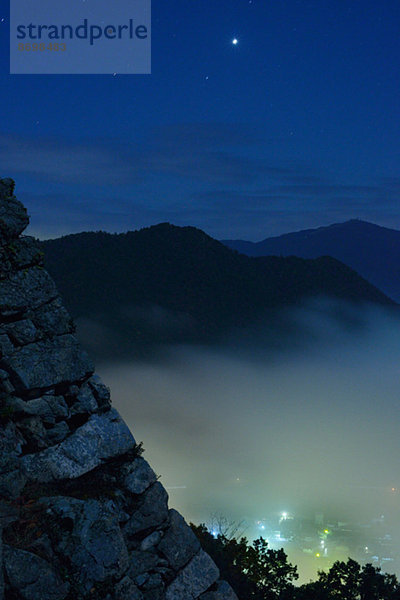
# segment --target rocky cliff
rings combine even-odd
[[[35,239],[21,235],[29,221],[25,208],[14,196],[14,181],[3,178],[0,182],[0,564],[0,597],[9,600],[64,600],[68,599],[147,600],[232,600],[237,598],[227,583],[219,581],[218,570],[180,514],[169,507],[167,493],[146,461],[127,426],[111,404],[109,390],[94,372],[94,366],[75,338],[73,322],[63,305],[54,283],[42,266],[42,254]]]

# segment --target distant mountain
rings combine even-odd
[[[238,240],[223,240],[225,245],[249,256],[296,256],[309,259],[317,258],[321,256],[331,256],[343,262],[355,270],[374,285],[396,301],[400,303],[400,231],[387,228],[359,220],[352,220],[316,229],[310,229],[269,238],[257,243]]]
[[[45,265],[55,280],[73,316],[81,320],[95,320],[134,344],[145,344],[150,342],[208,340],[235,326],[246,326],[275,308],[298,304],[309,296],[322,295],[348,299],[357,302],[370,302],[385,305],[393,304],[387,297],[348,267],[333,258],[327,257],[311,260],[278,257],[252,258],[237,253],[193,227],[178,227],[166,223],[125,234],[110,234],[102,232],[82,233],[42,242],[45,253]],[[111,344],[106,334],[104,344]]]

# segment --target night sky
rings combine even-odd
[[[30,234],[45,238],[86,230],[126,231],[163,222],[199,227],[217,239],[238,238],[256,241],[272,235],[358,218],[400,230],[400,2],[391,0],[152,0],[152,75],[9,75],[9,17],[4,0],[0,0],[0,177],[12,176],[17,182],[16,195],[27,207],[32,219]],[[188,520],[205,521],[214,509],[251,525],[271,514],[283,511],[312,518],[316,512],[342,520],[366,522],[385,513],[397,549],[400,545],[399,494],[399,321],[376,309],[359,313],[368,325],[357,332],[339,327],[336,316],[345,310],[337,304],[332,307],[304,306],[292,318],[313,335],[313,344],[302,349],[288,348],[271,356],[239,341],[223,349],[177,347],[159,362],[111,361],[98,366],[113,391],[113,401],[145,447],[146,456],[170,492],[171,505],[181,510]],[[112,333],[94,319],[85,325],[99,344],[106,346]],[[299,561],[302,577],[315,575],[319,562],[308,571]]]
[[[6,8],[1,9],[0,175],[17,179],[17,196],[27,205],[33,221],[30,232],[43,238],[84,230],[126,231],[164,221],[200,227],[214,237],[258,240],[271,235],[357,218],[399,228],[400,156],[399,150],[400,118],[400,5],[397,0],[341,0],[220,0],[213,2],[206,0],[153,0],[152,75],[48,76],[8,74],[8,41],[9,17]]]

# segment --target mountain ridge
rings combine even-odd
[[[119,322],[124,319],[124,328],[130,327],[129,335],[139,343],[149,341],[174,342],[212,339],[231,328],[247,326],[266,314],[278,308],[298,305],[311,296],[331,296],[360,303],[368,302],[391,307],[394,303],[350,268],[330,256],[311,260],[294,257],[248,257],[233,251],[197,228],[162,224],[123,234],[110,234],[103,232],[90,232],[71,235],[41,243],[47,268],[54,278],[74,318],[90,318],[94,315],[114,330],[120,328]],[[145,309],[151,309],[154,323],[150,325],[148,314],[144,315]]]
[[[259,241],[254,242],[240,238],[238,239],[225,239],[219,240],[225,245],[229,243],[241,242],[252,245],[258,245],[270,240],[274,240],[284,238],[284,237],[295,236],[299,234],[304,234],[324,231],[325,230],[335,229],[352,224],[369,226],[371,229],[391,231],[400,233],[400,230],[391,228],[357,218],[353,218],[345,221],[335,222],[328,225],[323,225],[316,227],[296,230],[277,235],[266,237]]]
[[[259,242],[249,242],[242,240],[224,240],[223,243],[232,249],[250,256],[298,256],[304,258],[316,258],[323,255],[329,255],[348,265],[394,300],[400,303],[400,231],[358,219],[351,220],[313,229],[307,229],[267,238]]]

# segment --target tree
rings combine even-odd
[[[204,549],[214,560],[220,570],[221,577],[229,582],[241,600],[400,600],[400,585],[395,575],[385,574],[370,564],[362,566],[350,557],[346,562],[337,560],[327,572],[319,571],[317,581],[295,587],[292,583],[298,579],[297,568],[289,563],[283,549],[277,550],[270,549],[262,537],[250,544],[244,536],[239,539],[233,536],[229,537],[221,533],[215,537],[210,533],[205,525],[196,526],[191,524],[193,530],[199,539]],[[222,521],[230,526],[223,529],[228,533],[236,530],[229,522]]]
[[[239,539],[233,538],[229,539],[221,533],[214,538],[207,529],[205,525],[196,526],[192,524],[191,526],[202,544],[205,551],[209,553],[219,568],[222,577],[230,583],[241,600],[289,600],[293,598],[294,587],[292,582],[298,578],[297,568],[287,562],[287,556],[283,550],[273,550],[268,548],[268,544],[263,538],[259,538],[250,545],[245,537]]]
[[[354,560],[349,558],[347,563],[340,561],[336,561],[328,572],[319,572],[319,582],[328,590],[330,595],[328,597],[332,599],[349,600],[359,600],[359,581],[360,565]]]
[[[355,561],[349,558],[347,562],[336,561],[328,572],[319,572],[318,581],[299,587],[295,594],[295,600],[400,600],[400,588],[396,575],[383,574],[380,569],[368,564],[362,567]]]
[[[288,598],[292,596],[293,588],[292,582],[298,579],[297,568],[287,562],[287,556],[283,549],[275,550],[268,548],[268,543],[261,537],[254,541],[252,546],[249,546],[246,555],[245,572],[250,580],[256,584],[258,588],[263,592],[262,598]]]
[[[377,569],[370,564],[366,564],[362,569],[360,576],[359,586],[360,596],[360,600],[393,600],[400,599],[400,589],[398,581],[395,575],[383,574],[381,573],[379,568]]]

